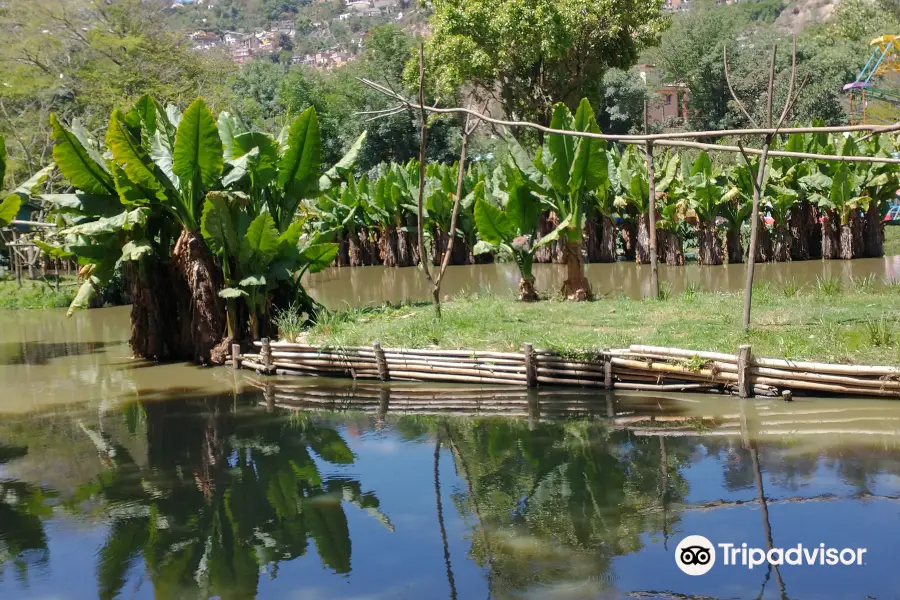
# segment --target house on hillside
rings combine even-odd
[[[691,92],[685,83],[662,82],[654,64],[641,64],[636,67],[638,72],[645,84],[656,92],[658,98],[657,102],[652,102],[648,108],[649,121],[653,123],[665,123],[674,119],[687,119],[687,103]]]

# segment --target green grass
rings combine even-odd
[[[14,279],[0,280],[0,309],[30,309],[63,308],[69,306],[77,291],[77,286],[70,285],[66,286],[64,281],[58,292],[54,290],[53,284],[38,280],[23,279],[23,284],[21,288]]]
[[[739,344],[750,343],[758,356],[866,364],[898,364],[900,324],[894,312],[900,303],[900,288],[893,286],[812,286],[789,290],[790,294],[777,287],[767,284],[758,286],[754,294],[752,330],[748,335],[741,331],[742,293],[712,293],[695,290],[664,300],[635,300],[622,297],[584,303],[570,303],[553,300],[530,304],[490,295],[462,297],[443,303],[443,320],[435,319],[432,307],[426,304],[327,313],[308,333],[309,342],[337,346],[365,346],[378,339],[386,347],[429,347],[516,350],[525,342],[570,353],[621,347],[636,343],[736,353]]]
[[[884,250],[885,256],[889,256],[900,255],[900,226],[893,225],[885,227],[885,235]]]

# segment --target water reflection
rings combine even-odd
[[[329,268],[307,277],[306,283],[315,299],[332,308],[389,303],[430,301],[430,290],[417,268],[353,267]],[[846,261],[805,261],[757,265],[756,281],[786,282],[793,281],[800,285],[815,285],[817,278],[839,277],[845,281],[872,276],[879,285],[883,280],[900,279],[900,256]],[[709,291],[737,292],[743,289],[746,275],[744,265],[726,265],[711,267],[690,264],[682,267],[659,265],[660,280],[668,283],[673,294],[681,293],[690,285]],[[444,294],[452,296],[458,293],[490,290],[498,294],[513,294],[517,289],[519,274],[514,264],[502,263],[449,267],[442,288]],[[596,294],[601,297],[623,294],[637,299],[648,296],[650,283],[649,265],[620,262],[609,264],[587,264],[585,273]],[[536,264],[534,268],[538,292],[554,294],[561,288],[565,275],[564,265]]]
[[[732,399],[405,385],[383,386],[252,379],[229,395],[198,394],[156,402],[68,405],[0,422],[0,596],[209,598],[381,596],[415,597],[761,597],[800,598],[886,596],[898,586],[890,538],[881,535],[900,526],[900,447],[896,430],[900,409],[888,402],[740,402]],[[870,548],[869,562],[855,571],[805,567],[714,572],[697,582],[674,569],[674,544],[689,532],[770,547],[821,542]],[[79,546],[82,568],[74,579],[66,572],[66,544]],[[829,522],[826,532],[809,524]]]

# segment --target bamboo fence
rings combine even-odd
[[[358,380],[459,383],[498,386],[559,386],[664,392],[707,392],[733,394],[741,397],[762,396],[781,396],[789,400],[794,393],[887,397],[900,397],[900,368],[887,366],[867,366],[806,362],[752,356],[751,346],[741,346],[735,354],[640,345],[579,354],[565,354],[524,344],[521,352],[467,350],[382,348],[378,341],[370,347],[348,347],[336,348],[287,342],[271,342],[265,338],[252,344],[254,352],[242,353],[239,345],[233,345],[229,363],[236,369],[248,369],[264,374],[346,377]]]

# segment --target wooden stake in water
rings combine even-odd
[[[751,345],[740,345],[737,357],[738,391],[740,398],[749,398],[752,394],[752,390],[750,380]]]
[[[523,353],[524,357],[527,387],[532,388],[537,387],[537,370],[535,362],[535,358],[533,349],[533,345],[529,343],[525,343],[523,346]]]

